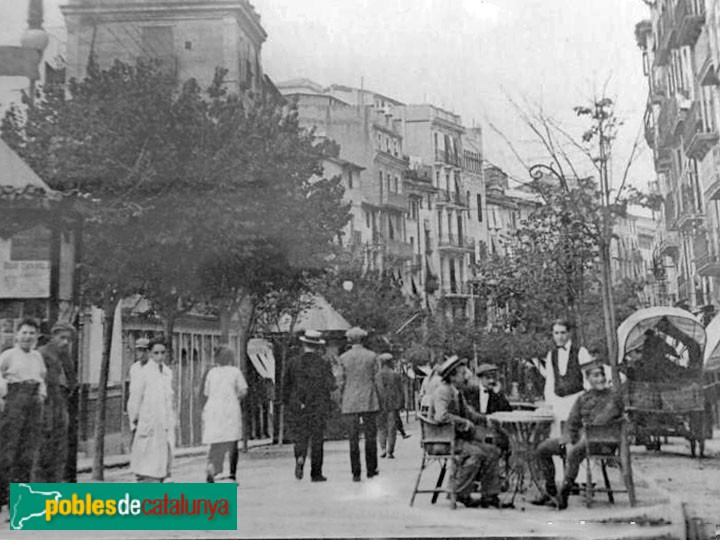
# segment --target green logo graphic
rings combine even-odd
[[[10,485],[10,530],[237,530],[237,493],[235,484],[228,483],[206,484],[43,484],[22,483]]]

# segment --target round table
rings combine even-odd
[[[490,420],[498,424],[508,435],[510,442],[510,454],[507,467],[509,485],[507,493],[511,499],[504,504],[513,505],[517,493],[525,493],[533,484],[541,491],[540,475],[535,458],[535,450],[540,443],[548,438],[554,418],[552,414],[541,411],[512,411],[508,412],[498,412],[488,416]]]

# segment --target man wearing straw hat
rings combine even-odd
[[[303,346],[303,350],[300,356],[293,359],[289,365],[286,373],[283,399],[289,413],[294,437],[295,477],[299,480],[303,478],[303,470],[309,447],[311,451],[311,482],[323,482],[328,479],[322,475],[324,434],[328,417],[330,413],[332,400],[331,395],[336,386],[335,378],[329,363],[321,354],[326,342],[319,331],[308,330],[299,339]]]
[[[39,349],[47,369],[46,381],[47,397],[43,413],[43,437],[36,465],[34,477],[34,482],[55,483],[63,481],[68,446],[69,412],[68,401],[76,383],[76,377],[70,354],[70,349],[76,334],[75,328],[70,324],[60,322],[51,328],[51,340]]]
[[[349,434],[351,469],[354,482],[361,481],[361,469],[359,443],[360,422],[362,418],[365,436],[365,454],[368,479],[378,475],[377,460],[377,429],[376,416],[380,408],[380,404],[375,382],[378,369],[376,354],[364,347],[361,342],[369,334],[356,326],[345,333],[351,348],[340,356],[339,361],[340,370],[339,385],[342,394],[341,411],[345,416]]]

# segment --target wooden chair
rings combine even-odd
[[[590,507],[595,492],[607,492],[609,502],[614,505],[614,493],[627,493],[632,507],[635,505],[635,494],[631,471],[624,471],[620,455],[620,449],[627,426],[626,419],[622,419],[612,423],[600,426],[594,425],[584,425],[586,452],[586,476],[585,495],[586,505]],[[615,462],[621,470],[626,489],[618,489],[611,486],[607,470],[609,464]],[[592,466],[593,462],[599,463],[604,482],[604,488],[594,487],[592,479]]]
[[[417,417],[420,422],[421,430],[421,447],[423,451],[421,465],[410,502],[412,507],[417,493],[433,493],[431,501],[435,505],[440,493],[445,493],[449,495],[452,509],[456,508],[457,494],[454,489],[454,478],[458,459],[455,442],[455,427],[453,423],[440,424],[431,420],[420,413]],[[440,471],[434,489],[419,489],[420,484],[423,473],[433,461],[440,464]],[[447,489],[442,486],[449,466],[450,476]]]

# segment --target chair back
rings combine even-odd
[[[593,456],[614,456],[619,448],[625,423],[624,419],[620,419],[613,422],[602,425],[595,425],[585,424],[584,429],[589,454]]]
[[[445,423],[438,423],[422,415],[417,415],[420,421],[421,431],[421,444],[427,453],[434,456],[450,455],[454,454],[455,428],[453,422]]]

